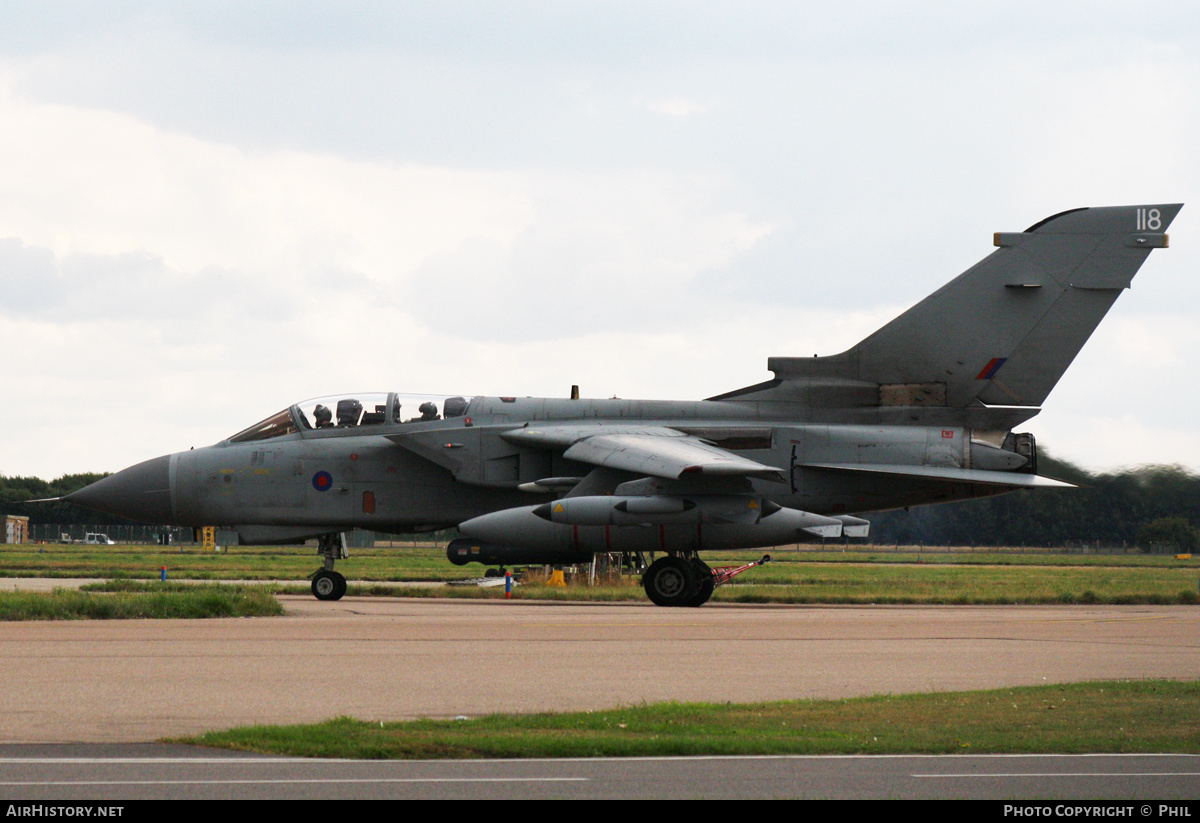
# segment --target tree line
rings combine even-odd
[[[1149,465],[1094,474],[1066,461],[1056,460],[1039,449],[1039,473],[1078,486],[1074,489],[1032,489],[970,501],[871,514],[873,541],[883,544],[924,545],[1061,547],[1086,544],[1108,547],[1173,543],[1186,550],[1195,546],[1196,531],[1192,524],[1200,523],[1200,477],[1177,465]],[[1159,521],[1183,521],[1173,530]]]
[[[68,494],[107,476],[109,473],[83,473],[64,475],[50,482],[36,477],[8,477],[0,474],[0,514],[27,516],[32,524],[46,523],[69,524],[127,524],[132,522],[114,516],[88,510],[65,503],[27,503],[23,501],[60,497]]]

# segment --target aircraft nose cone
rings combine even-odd
[[[142,522],[167,524],[173,521],[169,470],[171,456],[167,455],[143,462],[118,472],[64,497],[67,502]]]

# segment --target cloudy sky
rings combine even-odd
[[[315,395],[362,390],[565,396],[575,382],[586,396],[701,398],[767,379],[767,356],[838,353],[990,252],[991,237],[1072,207],[1190,201],[1172,227],[1172,248],[1154,254],[1029,428],[1050,451],[1092,468],[1174,461],[1200,471],[1200,386],[1186,363],[1200,345],[1200,6],[1193,1],[1020,3],[369,2],[45,2],[0,5],[0,343],[3,352],[1,474],[43,476],[118,469],[143,459],[217,441],[291,403]]]

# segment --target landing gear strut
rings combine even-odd
[[[347,582],[344,576],[334,570],[335,560],[348,558],[344,533],[330,533],[318,536],[318,554],[323,557],[323,567],[312,576],[312,593],[317,599],[330,601],[342,599],[346,591]]]
[[[681,556],[671,556],[660,558],[649,566],[643,576],[642,582],[648,598],[657,605],[672,607],[697,607],[708,601],[716,587],[711,568],[694,555],[689,557]]]

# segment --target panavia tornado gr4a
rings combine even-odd
[[[1050,217],[1021,232],[995,234],[992,254],[843,354],[821,357],[772,357],[767,364],[775,379],[699,401],[440,396],[364,392],[311,400],[291,406],[215,445],[155,458],[123,470],[66,497],[70,502],[146,522],[235,528],[243,545],[317,539],[324,566],[313,576],[313,593],[324,600],[341,598],[347,584],[333,563],[346,556],[344,533],[355,528],[409,534],[457,526],[463,536],[448,545],[449,560],[461,564],[572,564],[590,561],[597,552],[657,553],[642,579],[647,596],[659,606],[698,606],[711,596],[715,576],[700,558],[702,552],[791,544],[807,536],[867,535],[865,512],[987,496],[1030,487],[1064,485],[1038,475],[1035,438],[1011,430],[1034,415],[1081,347],[1153,249],[1167,247],[1166,231],[1181,204],[1073,209]]]

